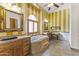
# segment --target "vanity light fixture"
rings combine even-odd
[[[14,5],[10,3],[0,3],[0,5],[6,9],[14,11],[20,13],[22,12],[22,9],[15,4]]]
[[[55,6],[52,4],[54,3],[49,3],[48,6],[49,7]]]
[[[0,5],[6,9],[10,10],[12,6],[12,4],[10,3],[0,3]]]
[[[12,11],[14,11],[20,13],[22,12],[22,9],[16,5],[13,5],[12,7]]]
[[[13,5],[12,8],[12,10],[17,12],[21,12],[21,8],[15,5]]]
[[[48,6],[48,10],[50,11],[52,6],[54,6],[54,4],[53,3],[49,3]]]

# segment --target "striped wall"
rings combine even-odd
[[[45,32],[44,27],[44,20],[48,20],[48,30],[46,31],[50,31],[50,16],[47,12],[43,10],[42,14],[43,16],[42,15],[43,27],[43,32]]]
[[[27,18],[27,22],[28,20],[29,15],[35,15],[38,21],[38,34],[40,31],[40,12],[41,10],[36,7],[31,3],[28,3],[26,4],[27,8],[27,12],[26,10]],[[27,32],[28,32],[28,31],[27,30]]]
[[[26,15],[26,20],[28,20],[28,16],[31,14],[33,14],[37,17],[38,21],[38,32],[40,32],[40,18],[42,17],[42,23],[43,23],[46,18],[48,21],[48,31],[50,31],[50,26],[61,26],[61,30],[59,31],[64,32],[70,32],[70,18],[69,9],[60,10],[56,12],[49,14],[45,11],[43,9],[39,9],[32,4],[31,3],[27,3],[26,6],[27,6],[26,9],[26,13],[25,11]],[[21,32],[15,31],[13,32],[0,32],[0,37],[5,36],[18,35],[25,34],[25,32],[23,31]],[[22,4],[20,3],[16,5],[20,6],[18,7],[22,7]],[[44,31],[44,26],[42,25],[42,31]],[[42,16],[40,16],[41,15],[40,12],[42,12]]]
[[[42,20],[47,19],[48,21],[49,26],[48,27],[50,31],[50,22],[49,18],[50,18],[48,14],[48,13],[41,9],[39,9],[36,7],[31,3],[27,3],[25,4],[26,8],[26,13],[25,11],[26,16],[25,20],[28,21],[28,16],[32,14],[36,16],[38,21],[38,33],[40,33],[40,21],[41,15],[40,17],[40,12],[42,12]],[[25,32],[23,31],[17,32],[19,31],[15,31],[13,32],[0,32],[0,37],[5,36],[20,35],[25,34]],[[22,8],[22,4],[20,3],[19,3],[16,5]],[[28,23],[28,22],[27,21],[27,23]],[[27,27],[28,27],[28,26],[27,25]],[[43,26],[42,25],[42,27],[43,27]],[[27,29],[27,28],[26,27],[26,29]],[[27,31],[28,33],[28,30]],[[27,33],[26,32],[26,34],[27,34]]]
[[[25,5],[27,5],[27,12],[26,10],[27,14],[27,18],[28,20],[28,16],[32,14],[36,16],[38,21],[38,33],[40,33],[40,22],[42,16],[42,23],[44,23],[44,20],[47,19],[48,21],[48,32],[50,29],[50,19],[48,18],[50,18],[48,13],[44,10],[40,8],[40,9],[34,6],[33,4],[29,3]],[[42,25],[42,31],[44,31],[44,25]],[[42,11],[42,15],[41,17],[41,13]]]
[[[51,25],[49,26],[60,26],[61,27],[60,31],[63,32],[70,32],[70,18],[69,9],[62,9],[64,10],[60,10],[50,14]]]

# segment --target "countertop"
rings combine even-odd
[[[21,36],[17,36],[17,39],[6,40],[4,41],[0,41],[0,44],[8,43],[14,41],[22,39],[29,37],[31,36],[23,35]]]

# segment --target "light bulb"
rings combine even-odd
[[[17,11],[18,13],[18,7],[15,5],[13,5],[12,8],[13,11]]]

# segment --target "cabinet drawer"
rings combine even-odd
[[[0,56],[9,56],[10,55],[9,50],[4,50],[0,51]]]
[[[22,49],[26,50],[30,48],[30,46],[26,46]]]
[[[29,54],[28,50],[27,52],[24,52],[23,55],[25,56]]]
[[[23,53],[30,52],[30,50],[28,49],[26,50],[24,50]]]
[[[14,41],[10,43],[12,47],[13,46],[14,47],[22,44],[22,42],[21,41],[23,40],[17,40],[15,41]]]
[[[6,44],[1,44],[0,46],[0,50],[3,49],[10,47],[12,45],[9,43],[4,43]]]
[[[30,41],[30,38],[27,38],[23,39],[23,42],[27,42]]]
[[[29,47],[25,47],[23,50],[23,54],[24,53],[30,52],[30,48]]]
[[[26,46],[23,48],[23,52],[24,52],[28,51],[29,53],[30,49],[30,46]]]
[[[24,39],[23,42],[29,42],[29,39]]]
[[[27,46],[29,45],[29,42],[27,42],[22,45]]]
[[[17,45],[21,45],[22,44],[22,40],[17,40],[16,44],[17,42]]]

